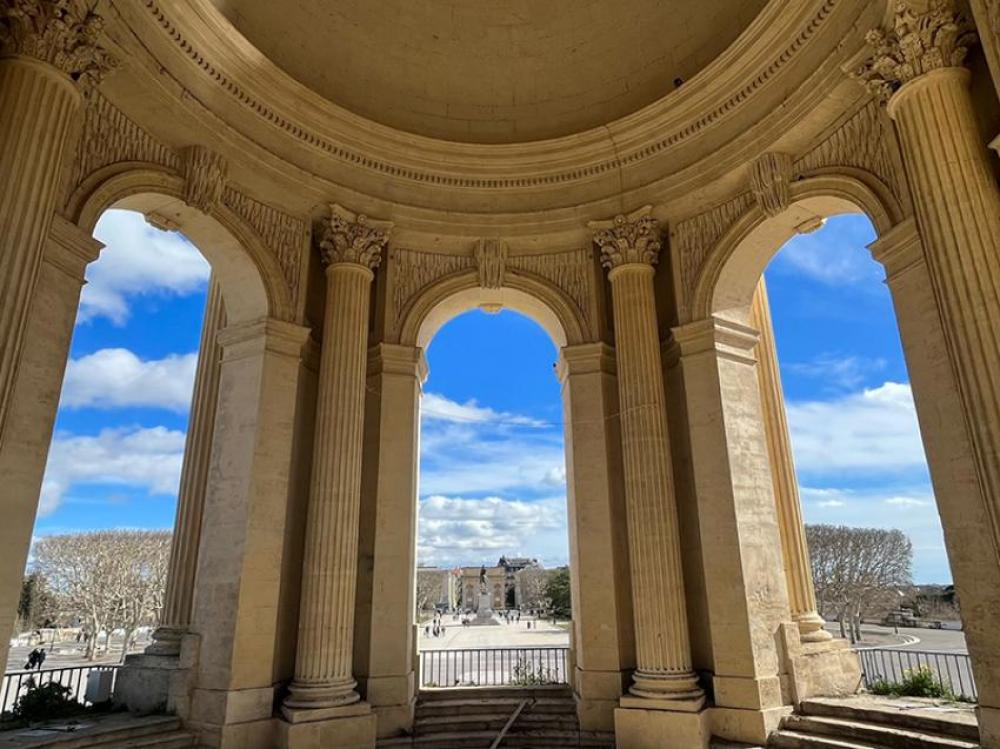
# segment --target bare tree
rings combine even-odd
[[[124,629],[123,657],[137,628],[144,624],[154,624],[161,608],[168,566],[170,539],[170,532],[112,530],[48,536],[38,539],[33,549],[33,569],[44,575],[63,615],[80,621],[88,635],[86,657],[93,658],[96,652],[98,633],[119,628]]]
[[[834,613],[840,622],[841,636],[850,635],[853,642],[861,638],[860,624],[862,619],[877,607],[892,607],[901,591],[912,584],[912,544],[903,531],[871,528],[854,528],[845,526],[811,525],[806,528],[816,595],[822,611]]]
[[[551,603],[547,590],[550,579],[554,571],[538,567],[527,567],[515,573],[515,582],[518,604],[523,609],[547,609]]]
[[[433,608],[441,603],[449,604],[451,599],[449,587],[454,584],[453,576],[450,570],[434,568],[422,568],[417,570],[416,593],[416,608],[418,612],[424,610]]]

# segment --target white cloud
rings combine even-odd
[[[88,407],[105,408],[128,407],[156,407],[185,413],[189,408],[197,361],[197,353],[168,355],[165,359],[143,361],[131,351],[119,348],[103,349],[69,362],[63,387],[60,405],[68,408]]]
[[[788,404],[788,417],[797,469],[804,473],[824,473],[847,470],[874,472],[888,472],[918,469],[925,470],[926,462],[909,384],[886,382],[881,386],[827,401],[792,402]]]
[[[107,428],[92,436],[57,434],[51,445],[40,499],[39,514],[43,516],[54,511],[73,487],[83,484],[109,484],[145,490],[154,494],[177,495],[185,438],[185,433],[163,427],[143,428]]]
[[[880,266],[873,261],[867,247],[876,237],[869,219],[859,215],[832,216],[826,223],[823,229],[811,234],[797,235],[787,242],[776,256],[774,266],[780,272],[804,276],[825,284],[837,286],[847,283],[854,283],[868,279],[879,280],[885,276]]]
[[[421,564],[445,567],[495,562],[502,554],[537,557],[546,565],[553,566],[566,563],[567,531],[566,501],[564,497],[554,497],[530,501],[492,497],[477,499],[434,495],[420,501],[418,555]]]
[[[462,404],[435,393],[427,393],[422,396],[421,405],[421,414],[424,419],[449,422],[473,424],[496,424],[542,428],[548,426],[547,422],[530,417],[506,412],[498,412],[491,408],[480,406],[473,398]]]
[[[856,389],[864,383],[868,375],[885,369],[887,362],[882,358],[873,359],[854,355],[844,355],[832,353],[824,353],[807,362],[795,362],[785,365],[786,370],[798,375],[820,380],[827,386],[831,385],[841,389]]]
[[[132,211],[110,210],[101,217],[95,229],[95,236],[106,245],[99,259],[87,268],[87,284],[82,291],[79,322],[105,316],[117,325],[123,325],[129,317],[129,296],[146,294],[187,295],[204,287],[210,272],[209,265],[199,252],[179,234],[162,232],[148,225],[140,214]]]
[[[884,504],[892,506],[909,508],[918,507],[923,507],[930,506],[931,502],[925,499],[920,499],[912,497],[898,496],[900,497],[891,497],[883,500]]]

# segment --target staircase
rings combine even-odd
[[[611,749],[615,746],[613,734],[580,731],[573,692],[567,687],[538,687],[534,688],[481,688],[422,691],[418,696],[413,736],[379,740],[378,749],[401,747],[419,747],[423,749],[489,749],[522,701],[526,704],[498,746],[506,749],[516,747],[523,749],[553,749],[559,747],[586,747],[596,749]]]
[[[50,726],[28,730],[11,730],[0,742],[0,749],[188,749],[196,746],[195,735],[182,730],[179,718],[172,716],[138,717],[127,714],[113,714],[91,721],[86,719],[77,730],[66,731],[67,721],[52,722]]]
[[[846,700],[822,699],[803,701],[797,714],[786,717],[768,741],[768,749],[976,749],[979,745],[978,728],[970,711],[947,712],[936,708],[931,701],[903,700],[879,700],[871,698],[851,698]]]

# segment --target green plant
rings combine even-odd
[[[531,661],[519,659],[517,663],[512,666],[512,675],[511,684],[518,686],[533,686],[551,684],[558,682],[555,671],[546,667],[538,666]]]
[[[896,682],[880,679],[869,686],[869,691],[876,695],[891,696],[922,697],[945,699],[953,701],[957,699],[951,689],[940,683],[932,669],[924,664],[904,671],[902,681]]]
[[[12,713],[14,718],[29,721],[66,717],[80,712],[82,707],[71,698],[71,689],[56,682],[48,682],[44,684],[37,684],[32,678],[26,682],[26,691],[15,703]]]

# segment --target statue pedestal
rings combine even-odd
[[[498,626],[499,624],[493,613],[491,606],[492,602],[489,593],[481,593],[475,619],[470,622],[475,626]]]

